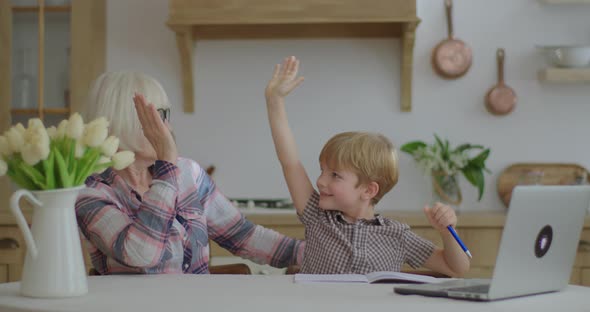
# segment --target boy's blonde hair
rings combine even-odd
[[[338,170],[344,169],[355,172],[359,180],[357,186],[375,181],[379,186],[379,190],[376,196],[370,201],[373,205],[377,204],[382,197],[395,186],[398,180],[399,173],[398,168],[398,159],[396,150],[391,141],[381,134],[365,132],[345,132],[333,136],[324,146],[319,157],[320,162],[324,163],[333,169]]]

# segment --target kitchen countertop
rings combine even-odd
[[[323,311],[336,311],[341,312],[365,310],[382,311],[392,310],[419,311],[553,311],[560,309],[567,311],[587,311],[590,288],[570,285],[560,292],[488,302],[474,302],[409,295],[404,296],[394,293],[392,284],[335,283],[311,284],[295,284],[292,276],[160,274],[162,275],[151,275],[92,276],[88,279],[89,293],[85,296],[60,299],[35,299],[18,296],[19,283],[11,283],[0,285],[0,311],[86,311],[90,312],[117,311],[164,311],[172,308],[176,311]]]
[[[249,220],[258,224],[263,224],[267,226],[274,225],[299,225],[301,224],[297,217],[294,209],[262,208],[239,208]],[[458,216],[458,227],[501,227],[505,224],[506,213],[499,211],[479,211],[475,212],[461,212]],[[403,222],[413,226],[430,226],[422,211],[384,211],[380,213],[385,217]],[[0,210],[0,226],[15,225],[16,223],[12,213],[6,208]],[[30,224],[32,217],[32,210],[25,208],[23,211],[26,219]],[[590,216],[586,215],[584,227],[590,227]]]

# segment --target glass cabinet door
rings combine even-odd
[[[61,5],[64,11],[46,11],[45,18],[44,59],[45,59],[44,82],[44,112],[46,124],[54,124],[58,123],[69,115],[70,111],[69,101],[70,77],[70,19],[71,15],[69,6],[64,6],[64,1],[50,0],[45,0],[47,4]]]
[[[13,114],[24,114],[24,112],[34,113],[38,106],[38,95],[39,43],[38,39],[39,35],[39,15],[37,11],[21,11],[13,7],[12,62],[12,106]]]
[[[28,119],[39,116],[47,125],[55,125],[61,120],[68,117],[70,111],[69,100],[70,78],[70,34],[71,6],[69,0],[11,0],[13,21],[12,30],[12,99],[11,108],[12,124],[21,123],[25,124]]]

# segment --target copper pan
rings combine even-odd
[[[452,10],[452,0],[446,0],[445,3],[447,20],[448,34],[448,38],[438,44],[433,51],[432,56],[432,64],[435,71],[438,75],[446,79],[455,79],[464,75],[470,67],[472,62],[472,52],[470,47],[462,41],[453,37]]]
[[[513,89],[506,85],[504,81],[504,65],[505,53],[504,49],[500,48],[497,51],[498,75],[498,83],[488,91],[485,101],[486,109],[491,113],[495,115],[506,115],[513,111],[517,102],[517,96]]]

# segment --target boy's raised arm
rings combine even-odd
[[[273,75],[266,88],[265,93],[268,115],[272,136],[278,158],[281,164],[284,176],[295,207],[298,214],[302,214],[308,200],[313,192],[313,186],[299,158],[294,137],[289,126],[283,99],[303,81],[303,77],[297,77],[299,62],[295,57],[287,57],[280,66],[278,63],[275,67]]]

